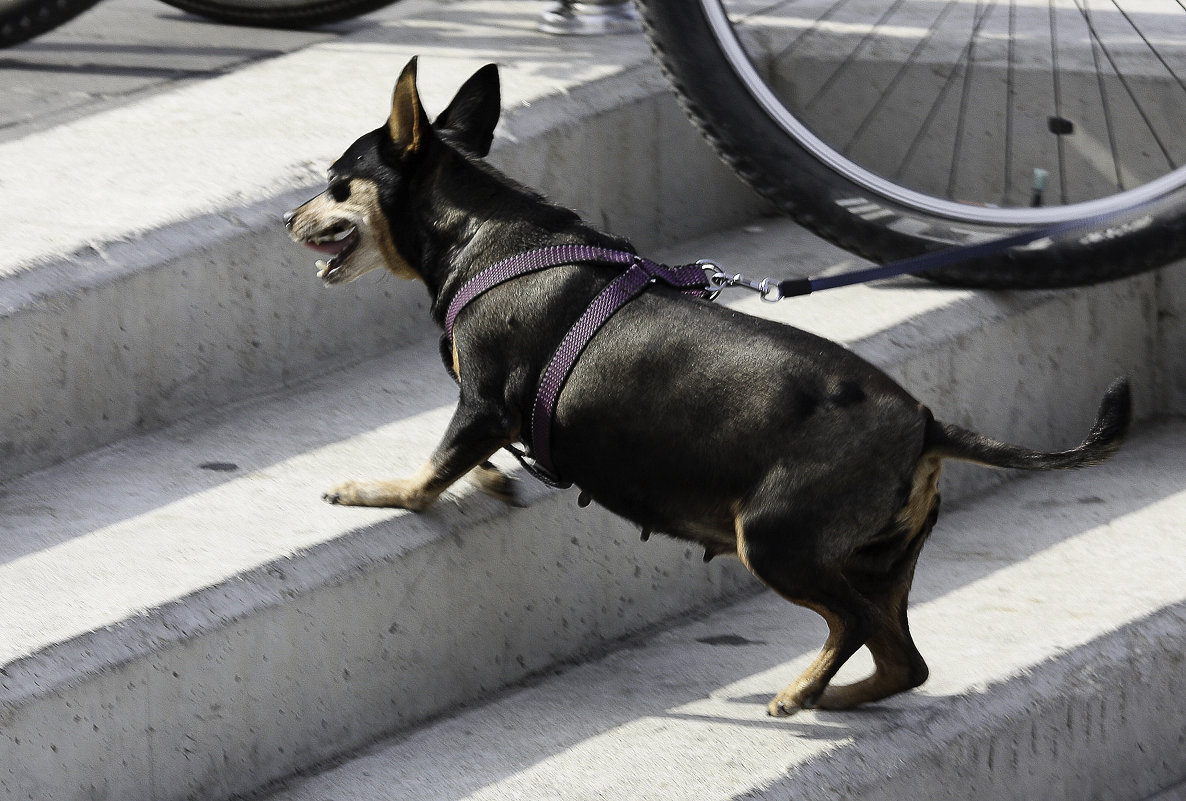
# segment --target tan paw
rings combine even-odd
[[[426,496],[418,487],[406,480],[351,480],[338,485],[323,494],[323,499],[332,504],[342,505],[396,508],[401,508],[417,511],[427,508],[434,499]]]
[[[794,715],[803,708],[791,699],[785,699],[780,696],[777,696],[767,704],[767,712],[769,716],[776,717],[788,717]]]
[[[470,478],[473,484],[483,492],[511,506],[516,505],[516,481],[491,464],[484,464],[475,468],[470,474]]]
[[[767,714],[774,717],[789,717],[805,709],[812,709],[816,707],[815,699],[810,697],[801,689],[795,689],[791,686],[785,689],[773,698],[767,706]]]

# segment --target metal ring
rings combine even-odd
[[[779,283],[768,277],[762,280],[759,286],[759,290],[762,300],[768,302],[772,303],[780,301],[783,297]]]

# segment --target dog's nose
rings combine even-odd
[[[294,219],[296,215],[296,210],[291,210],[286,212],[282,215],[282,219],[284,224],[286,228],[291,228]]]

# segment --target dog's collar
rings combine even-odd
[[[706,297],[708,282],[704,268],[698,264],[671,267],[657,263],[626,251],[583,245],[561,245],[532,250],[510,257],[487,268],[465,284],[450,303],[445,320],[445,335],[452,344],[454,326],[462,310],[472,301],[490,289],[514,278],[551,267],[577,263],[600,263],[626,266],[626,270],[602,290],[567,333],[557,348],[541,376],[532,412],[530,454],[535,464],[528,463],[519,451],[511,449],[529,471],[546,483],[562,487],[571,486],[557,477],[551,457],[550,442],[553,416],[560,394],[573,367],[586,346],[599,329],[614,313],[657,280],[695,297]]]

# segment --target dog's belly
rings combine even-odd
[[[653,532],[680,539],[697,543],[714,554],[735,554],[737,541],[734,514],[726,510],[704,506],[690,507],[672,503],[673,496],[647,498],[625,495],[612,489],[599,488],[601,491],[589,493],[595,500],[610,511],[636,524],[647,535]]]

